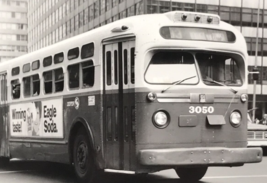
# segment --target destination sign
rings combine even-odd
[[[163,27],[160,29],[160,33],[163,38],[167,39],[171,39],[190,40],[209,41],[218,42],[231,42],[229,43],[235,42],[236,38],[233,32],[228,31],[213,29],[204,28],[186,27]]]

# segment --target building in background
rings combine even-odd
[[[256,49],[256,36],[258,1],[260,1],[259,35],[257,64],[260,70],[260,78],[257,82],[256,90],[257,96],[256,106],[262,110],[256,110],[256,118],[261,119],[263,113],[267,113],[267,1],[263,0],[30,0],[28,16],[29,24],[29,43],[28,45],[29,51],[33,51],[73,36],[117,20],[127,17],[141,14],[164,13],[170,11],[180,10],[185,11],[194,11],[208,13],[218,14],[223,21],[230,23],[243,33],[246,39],[247,43],[249,58],[249,68],[250,72],[254,66]],[[252,108],[252,102],[253,84],[252,77],[249,77],[249,108]]]
[[[27,26],[28,23],[27,18],[27,0],[0,0],[0,62],[6,61],[11,59],[22,55],[27,53],[27,39],[28,35]]]

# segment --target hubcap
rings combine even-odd
[[[87,154],[87,150],[88,152],[86,144],[83,142],[82,141],[78,147],[77,152],[77,160],[79,167],[82,171],[86,171],[86,166]]]

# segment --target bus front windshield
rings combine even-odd
[[[242,63],[224,53],[219,54],[205,53],[195,53],[172,51],[161,51],[155,53],[152,57],[149,65],[145,74],[145,79],[147,83],[154,84],[163,84],[170,85],[183,80],[187,78],[190,78],[179,84],[184,85],[196,85],[199,81],[199,77],[201,77],[203,83],[207,85],[224,86],[222,85],[235,86],[242,86],[242,80],[240,72],[239,64],[243,64]]]
[[[148,83],[155,84],[172,84],[183,80],[186,78],[192,77],[192,79],[188,79],[181,84],[196,84],[198,81],[198,77],[193,77],[191,76],[196,76],[198,75],[194,58],[192,54],[184,52],[179,52],[161,51],[163,52],[158,52],[154,54],[152,58],[149,66],[146,72],[145,77],[145,78]]]

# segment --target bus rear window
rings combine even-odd
[[[180,84],[197,84],[198,82],[197,72],[194,58],[192,54],[185,52],[163,51],[159,51],[161,52],[158,52],[153,55],[149,65],[145,74],[145,79],[148,83],[155,84],[172,84],[178,81],[180,81],[190,77],[194,77],[193,78],[186,80]]]

